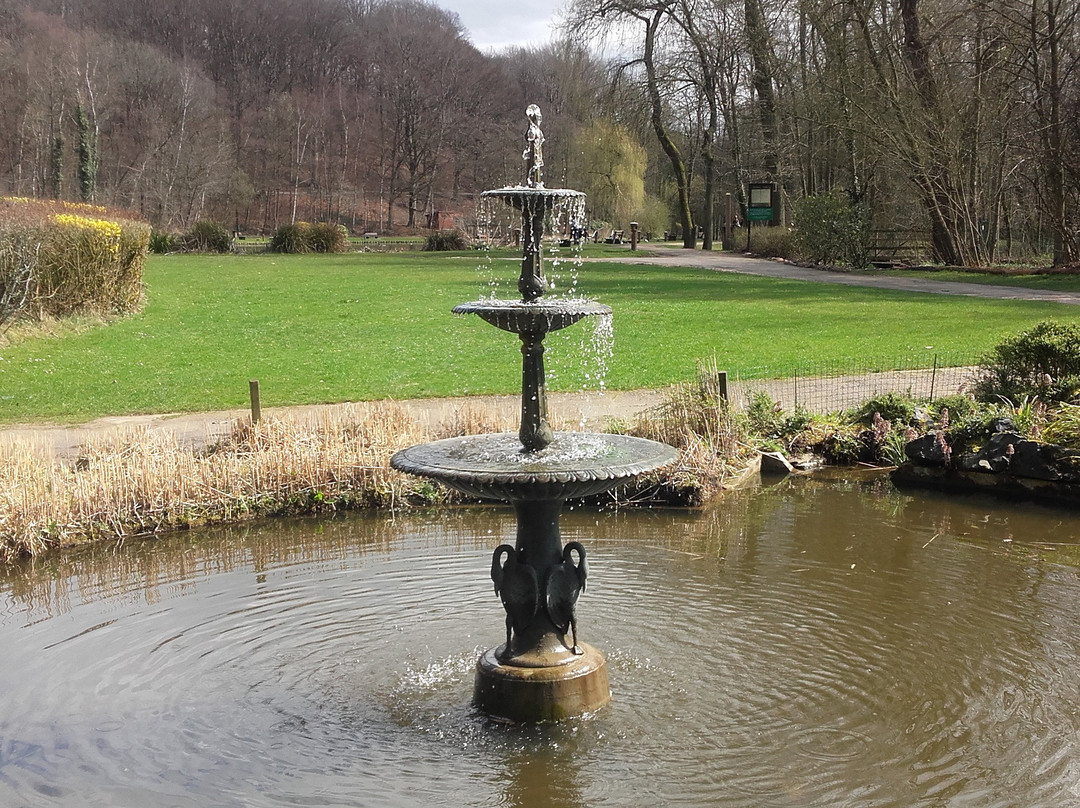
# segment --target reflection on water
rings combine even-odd
[[[479,652],[502,639],[502,609],[487,580],[491,549],[515,532],[508,509],[468,508],[425,514],[273,522],[51,556],[0,578],[0,806],[450,805],[473,806],[723,805],[728,806],[1080,806],[1080,631],[1078,570],[1046,559],[1074,557],[1080,534],[1075,515],[1041,508],[1000,508],[985,501],[900,496],[882,478],[839,482],[815,477],[734,495],[707,511],[567,512],[563,536],[590,547],[590,586],[579,605],[582,638],[606,651],[615,700],[595,716],[554,726],[514,727],[494,723],[470,709],[472,670]]]

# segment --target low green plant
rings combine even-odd
[[[178,251],[183,245],[183,241],[180,235],[154,229],[151,231],[149,242],[149,252],[160,255],[166,254]]]
[[[190,231],[183,236],[184,247],[187,251],[205,253],[228,253],[231,246],[231,236],[223,226],[210,220],[199,220],[193,225]]]
[[[746,429],[762,447],[771,450],[791,451],[796,448],[803,448],[799,439],[811,428],[815,421],[815,416],[799,406],[792,414],[786,413],[780,404],[774,401],[769,394],[763,391],[759,391],[752,396],[745,413]]]
[[[970,394],[958,393],[937,398],[927,406],[927,411],[931,418],[938,419],[944,410],[948,410],[950,417],[954,423],[969,418],[981,415],[981,406]]]
[[[753,394],[745,411],[748,427],[753,434],[760,437],[769,437],[778,435],[782,428],[784,419],[782,406],[765,391],[758,391]]]
[[[436,251],[459,251],[469,249],[469,242],[464,233],[457,230],[450,230],[448,231],[438,231],[428,236],[425,241],[424,250],[433,252]]]
[[[853,203],[847,195],[835,191],[826,194],[805,197],[797,203],[795,215],[797,226],[792,244],[799,256],[815,263],[826,265],[843,265],[859,268],[867,266],[870,261],[870,220],[866,206]]]
[[[887,392],[869,399],[853,412],[853,420],[865,426],[872,426],[875,420],[875,415],[895,424],[912,425],[916,419],[916,401],[909,393]]]
[[[1042,431],[1043,440],[1073,449],[1080,450],[1080,405],[1063,404],[1053,414],[1053,418],[1047,426]]]
[[[979,378],[974,389],[976,397],[983,401],[1006,400],[1015,405],[1027,398],[1038,398],[1047,402],[1070,401],[1080,393],[1080,324],[1047,320],[1000,342],[982,361]]]

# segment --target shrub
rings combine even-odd
[[[438,231],[427,237],[424,247],[424,251],[457,251],[469,249],[469,243],[466,237],[462,232],[455,230],[449,231]]]
[[[887,392],[867,400],[854,412],[855,420],[865,426],[872,426],[875,421],[875,413],[884,419],[894,424],[911,425],[916,419],[916,405],[914,399],[909,395],[893,392]]]
[[[0,205],[0,320],[8,320],[27,312],[42,316],[64,316],[72,314],[107,314],[134,311],[142,301],[142,274],[151,231],[147,224],[132,219],[126,214],[100,206],[19,198],[2,198]]]
[[[278,227],[271,239],[269,247],[272,252],[291,254],[300,254],[308,251],[301,224],[285,224]]]
[[[316,223],[299,222],[279,226],[270,241],[270,251],[289,254],[302,254],[311,252],[326,253],[344,252],[348,247],[348,232],[343,226],[329,223]]]
[[[335,253],[344,252],[348,247],[348,233],[345,227],[341,225],[328,223],[313,223],[302,229],[302,236],[305,240],[309,251],[320,253]]]
[[[207,220],[202,220],[195,223],[190,232],[183,237],[184,247],[187,251],[196,252],[225,253],[229,251],[231,246],[231,236],[225,228],[215,222]]]
[[[836,192],[831,192],[825,195],[804,197],[796,204],[796,216],[797,228],[794,238],[794,247],[799,256],[815,263],[827,265],[846,265],[858,268],[867,266],[870,259],[870,221],[865,206],[851,203],[846,195]]]
[[[791,230],[785,227],[753,226],[750,232],[750,252],[760,256],[790,259],[794,256]],[[740,235],[735,235],[737,241]]]
[[[165,254],[177,251],[182,248],[182,238],[180,235],[152,229],[149,240],[149,252],[156,254]]]
[[[1080,324],[1043,321],[1031,328],[1001,342],[982,360],[979,379],[974,388],[975,396],[982,401],[1007,400],[1017,406],[1026,398],[1036,397],[1047,402],[1072,400],[1080,391]]]

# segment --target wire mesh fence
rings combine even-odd
[[[965,391],[976,379],[978,369],[970,358],[939,354],[905,362],[872,362],[824,363],[769,367],[748,368],[736,373],[728,373],[726,380],[728,398],[738,408],[745,408],[757,393],[764,392],[788,411],[800,409],[817,414],[856,407],[871,398],[890,392],[908,394],[916,398],[931,400]]]

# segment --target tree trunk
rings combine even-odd
[[[940,108],[936,81],[930,62],[927,46],[923,39],[918,14],[918,0],[900,0],[899,7],[904,33],[904,55],[910,67],[915,90],[919,101],[923,131],[913,136],[922,139],[921,158],[919,162],[917,182],[922,190],[931,224],[931,248],[935,259],[950,266],[968,263],[967,258],[974,258],[957,238],[960,225],[957,209],[959,195],[948,168],[944,163],[939,136],[944,127]]]
[[[651,19],[646,21],[646,35],[643,59],[645,65],[647,78],[647,89],[651,110],[650,120],[661,147],[669,159],[677,183],[679,198],[679,215],[683,231],[683,247],[689,249],[695,248],[696,238],[689,200],[689,184],[685,164],[678,148],[669,135],[663,121],[663,105],[659,91],[654,59],[656,32],[663,18],[664,10],[656,10]]]
[[[762,130],[763,149],[761,163],[766,175],[765,179],[774,182],[780,182],[779,150],[777,142],[778,128],[777,106],[771,68],[771,58],[768,31],[761,8],[759,0],[745,0],[744,12],[747,38],[753,66],[751,83],[756,96],[759,120]]]

